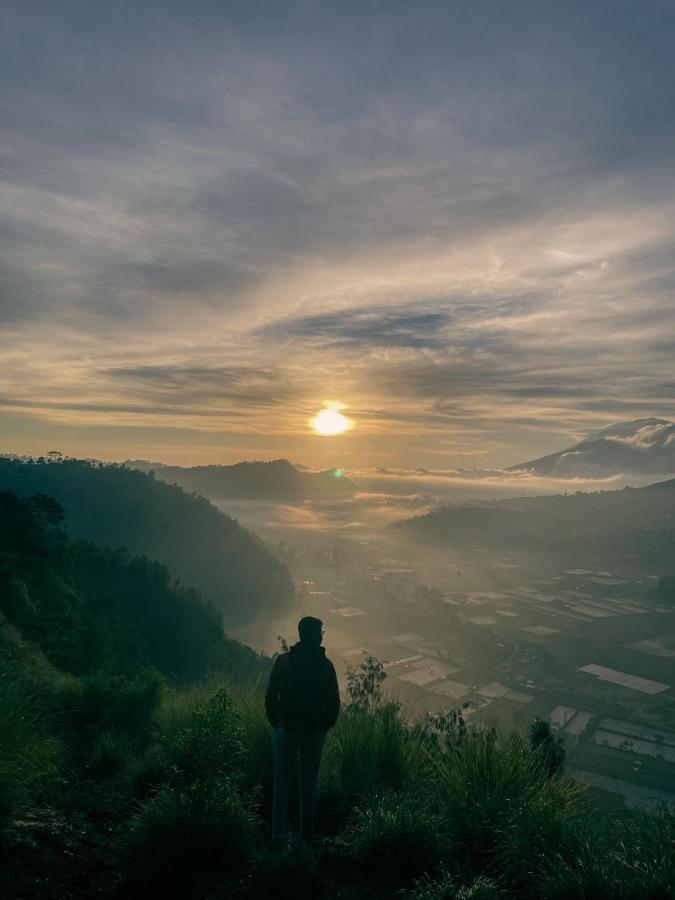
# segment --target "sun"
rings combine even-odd
[[[340,410],[346,408],[344,404],[336,403],[331,403],[325,405],[310,421],[310,426],[315,433],[325,436],[331,436],[340,434],[352,429],[355,425],[354,421],[341,413]]]

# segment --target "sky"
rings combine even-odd
[[[667,1],[435,2],[294,2],[15,2],[5,2],[0,47],[0,451],[39,454],[55,448],[69,455],[112,459],[141,458],[186,465],[284,457],[309,466],[432,468],[509,466],[559,449],[614,421],[675,414],[675,7]],[[318,436],[307,423],[328,402],[340,403],[355,427],[339,437]]]

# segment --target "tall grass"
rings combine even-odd
[[[42,698],[31,689],[11,666],[4,666],[0,673],[0,837],[13,818],[24,813],[30,802],[38,798],[41,791],[51,786],[59,771],[63,758],[63,744],[53,732],[53,722]]]
[[[424,743],[420,733],[406,726],[396,702],[386,702],[371,709],[360,706],[346,708],[336,726],[329,734],[324,753],[319,783],[319,797],[321,821],[324,827],[334,830],[344,826],[352,809],[365,797],[389,791],[400,791],[414,784],[419,788],[425,776]]]
[[[464,868],[466,875],[478,874],[487,868],[495,868],[502,864],[502,854],[507,846],[511,858],[523,863],[546,852],[547,841],[558,839],[560,822],[573,816],[578,809],[582,790],[570,778],[549,778],[547,768],[538,755],[531,752],[523,738],[515,734],[500,738],[493,729],[468,733],[464,739],[448,746],[431,751],[431,762],[435,773],[438,800],[448,825],[448,836],[458,865]]]
[[[445,843],[444,836],[445,824],[424,795],[396,792],[388,792],[370,797],[354,810],[349,822],[340,839],[346,858],[358,866],[368,879],[381,884],[405,884],[413,878],[438,870],[440,861],[444,855]]]
[[[549,848],[550,856],[541,859],[541,866],[529,889],[553,900],[634,900],[664,900],[675,897],[675,811],[664,809],[654,814],[642,813],[609,821],[588,815],[579,822],[570,823],[567,840]]]
[[[272,731],[265,717],[262,680],[240,682],[225,674],[183,689],[168,688],[150,672],[124,679],[101,675],[55,680],[50,691],[6,667],[0,679],[0,831],[45,800],[87,817],[104,856],[116,866],[126,897],[184,898],[294,896],[318,897],[387,898],[403,895],[411,900],[502,900],[509,898],[660,900],[675,896],[675,814],[627,815],[612,822],[590,808],[581,787],[550,763],[550,758],[523,736],[464,726],[459,715],[450,715],[434,730],[413,721],[395,700],[377,691],[348,703],[327,739],[320,771],[317,826],[324,838],[318,852],[296,841],[288,855],[264,849],[271,806],[273,761]],[[63,769],[69,780],[67,791],[50,790]],[[67,766],[63,765],[63,745],[71,748]]]
[[[149,800],[131,819],[120,833],[119,846],[124,869],[124,896],[144,898],[154,896],[184,900],[204,897],[219,883],[234,876],[255,848],[258,824],[252,804],[241,796],[227,783],[193,785],[184,789],[165,787]]]

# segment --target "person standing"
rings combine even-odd
[[[274,781],[272,823],[272,842],[274,846],[283,846],[287,838],[287,816],[290,788],[293,772],[299,757],[299,829],[301,837],[308,842],[313,837],[317,779],[322,751],[327,731],[335,725],[340,711],[340,698],[335,666],[325,655],[325,649],[321,644],[324,632],[322,620],[307,615],[298,622],[299,641],[275,659],[265,695],[265,707],[268,720],[274,729]]]

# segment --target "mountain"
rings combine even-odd
[[[507,471],[523,471],[544,476],[565,477],[603,477],[621,473],[639,475],[675,474],[675,424],[667,419],[647,418],[616,423],[590,435],[584,440],[564,450],[510,467]]]
[[[157,478],[169,483],[176,483],[186,490],[198,493],[215,500],[231,499],[278,499],[295,500],[333,498],[353,494],[357,487],[338,468],[315,472],[295,466],[286,459],[270,461],[246,461],[227,466],[215,465],[190,467],[168,466],[163,464],[129,460],[125,463],[128,467],[145,471],[153,471]]]
[[[391,527],[408,541],[428,546],[462,549],[482,548],[496,553],[507,552],[523,556],[529,553],[556,557],[571,564],[582,558],[620,559],[626,564],[633,558],[640,567],[650,566],[663,575],[673,571],[675,540],[675,478],[642,488],[600,492],[514,498],[440,508],[425,515],[405,520]]]
[[[69,531],[75,537],[114,547],[125,546],[134,555],[144,555],[169,567],[172,575],[201,592],[223,612],[228,625],[251,620],[261,614],[273,614],[287,608],[294,597],[294,587],[288,571],[261,539],[218,510],[206,499],[155,479],[152,475],[123,466],[68,459],[53,461],[0,458],[0,490],[12,490],[24,497],[39,493],[52,497],[64,508]]]
[[[211,671],[224,668],[254,672],[262,668],[262,660],[253,650],[225,637],[220,613],[195,591],[174,583],[166,567],[145,558],[132,557],[128,551],[72,540],[63,526],[63,511],[55,500],[40,494],[25,499],[10,491],[0,491],[0,612],[21,637],[38,646],[52,664],[71,674],[104,671],[129,675],[144,667],[152,667],[180,683],[205,676]]]

